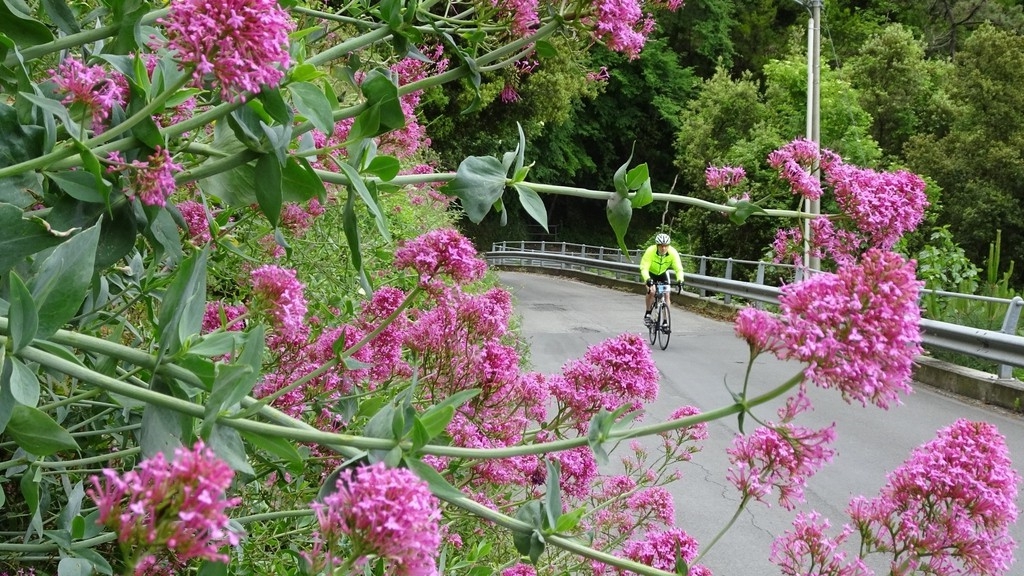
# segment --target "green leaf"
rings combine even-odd
[[[523,505],[517,512],[515,518],[532,526],[528,531],[516,529],[512,531],[513,542],[517,551],[521,554],[530,558],[531,563],[536,564],[545,547],[545,543],[542,536],[544,518],[543,503],[538,500],[531,500]]]
[[[92,567],[94,571],[104,575],[112,575],[113,571],[112,567],[108,561],[98,552],[91,548],[78,548],[71,551],[77,557],[86,560]]]
[[[12,204],[0,203],[0,230],[5,231],[0,237],[0,275],[5,273],[26,257],[61,243],[62,239],[51,233],[45,222],[39,219],[24,219],[22,210]]]
[[[277,436],[270,436],[252,432],[241,432],[242,438],[257,448],[275,456],[285,461],[290,472],[294,474],[300,474],[304,468],[304,460],[291,441],[285,439]]]
[[[541,225],[546,232],[548,231],[547,213],[543,201],[537,193],[532,188],[520,183],[512,185],[518,193],[520,202],[530,216]]]
[[[192,429],[189,419],[175,411],[155,404],[147,404],[143,411],[140,435],[140,446],[142,450],[143,457],[151,457],[158,453],[163,453],[169,456],[174,450],[182,445],[181,439],[184,435],[184,431]],[[162,379],[158,378],[154,386],[157,391],[169,393],[169,389]]]
[[[552,529],[557,525],[562,512],[562,503],[560,491],[560,462],[552,458],[546,458],[545,462],[547,475],[546,482],[546,490],[544,506],[547,518],[547,526]]]
[[[143,222],[149,217],[148,227],[143,230],[144,235],[156,245],[158,253],[154,254],[154,260],[160,261],[165,255],[173,263],[180,262],[183,257],[181,242],[177,225],[167,210],[161,208],[147,210],[142,208],[143,216],[138,217],[136,221]]]
[[[255,190],[258,203],[263,213],[272,226],[277,227],[279,223],[283,200],[282,177],[282,168],[276,157],[269,154],[263,154],[258,158],[255,168]]]
[[[252,390],[260,377],[265,346],[264,329],[262,325],[258,325],[246,335],[246,343],[234,364],[217,364],[215,370],[215,377],[211,394],[207,401],[205,412],[206,421],[212,421],[222,410],[240,403]],[[204,430],[208,424],[204,422]]]
[[[349,257],[353,267],[358,272],[362,272],[362,258],[360,245],[358,220],[355,213],[354,206],[355,195],[350,188],[347,195],[346,202],[343,211],[343,230],[349,250]]]
[[[501,162],[493,156],[472,156],[465,159],[458,167],[455,178],[442,188],[442,192],[458,197],[461,201],[467,215],[473,223],[479,224],[497,201],[502,197],[506,182],[506,174]]]
[[[466,497],[463,493],[453,486],[431,466],[412,456],[406,455],[403,460],[406,466],[422,480],[427,483],[432,493],[439,498],[444,499],[449,501],[462,499]]]
[[[61,559],[58,565],[57,576],[91,576],[93,569],[92,565],[87,559],[67,557]]]
[[[236,138],[250,150],[261,153],[270,151],[264,140],[265,134],[262,127],[262,121],[259,115],[252,107],[252,101],[245,106],[239,107],[231,112],[227,118],[228,124]]]
[[[763,208],[748,200],[741,200],[736,203],[735,208],[736,208],[729,216],[731,222],[738,225],[742,225],[752,214],[766,214],[766,212]]]
[[[78,444],[70,434],[45,413],[33,407],[22,405],[18,405],[13,408],[6,432],[15,443],[27,452],[36,456],[46,457],[63,450],[79,450]]]
[[[46,25],[32,18],[24,2],[17,2],[10,0],[3,0],[0,4],[0,33],[5,34],[16,42],[22,49],[54,41],[54,36]]]
[[[275,88],[264,87],[257,96],[267,114],[274,120],[280,124],[285,125],[290,124],[293,119],[293,114],[291,109],[285,101],[280,90]]]
[[[238,431],[233,428],[217,424],[213,428],[207,439],[208,444],[218,458],[224,461],[235,471],[248,476],[254,476],[255,472],[249,463],[244,444]]]
[[[32,103],[61,121],[68,133],[74,136],[80,135],[82,131],[80,126],[72,117],[66,106],[61,102],[44,96],[40,94],[25,92],[20,92],[19,96]]]
[[[345,162],[341,162],[339,165],[345,175],[349,180],[349,188],[350,192],[354,189],[359,195],[367,206],[370,211],[374,216],[378,230],[386,241],[391,242],[391,234],[386,220],[382,211],[375,198],[370,192],[362,178],[354,167]]]
[[[47,15],[50,19],[64,34],[69,35],[77,33],[81,31],[73,13],[64,0],[42,0],[42,5]]]
[[[385,182],[393,179],[399,173],[401,166],[397,158],[390,156],[375,156],[367,166],[365,171],[376,176]]]
[[[628,160],[615,171],[613,178],[613,183],[618,196],[625,198],[628,194],[629,188],[626,181],[626,175],[628,166],[632,159],[632,152]]]
[[[455,415],[455,409],[451,405],[431,408],[418,417],[416,421],[422,426],[427,437],[424,443],[428,442],[442,433]]]
[[[19,487],[30,514],[34,514],[37,511],[39,502],[39,485],[34,476],[33,469],[29,468],[23,473],[19,483]]]
[[[135,124],[131,128],[131,133],[136,139],[152,149],[159,147],[166,147],[165,139],[151,114],[146,114]],[[126,113],[130,117],[137,116],[148,104],[148,96],[145,89],[137,81],[127,78],[127,84],[129,88],[130,96]],[[111,128],[116,130],[116,126]]]
[[[297,83],[306,82],[317,79],[324,76],[324,73],[319,71],[314,65],[307,63],[303,63],[292,68],[289,74],[289,78],[292,83]]]
[[[326,189],[320,177],[305,158],[289,156],[283,168],[282,177],[283,200],[294,202],[303,202],[315,197],[324,203],[327,196]]]
[[[40,386],[39,381],[35,373],[19,359],[15,357],[8,356],[4,363],[11,363],[9,382],[9,392],[14,401],[23,406],[36,407],[40,397]],[[4,374],[9,373],[5,365]]]
[[[398,87],[386,73],[378,69],[368,73],[361,84],[361,89],[368,106],[378,108],[379,120],[379,132],[371,136],[391,131],[405,126],[406,120],[405,114],[402,110],[398,94]]]
[[[517,120],[517,127],[519,138],[518,146],[516,150],[515,171],[514,171],[517,175],[524,167],[525,149],[526,143],[525,134],[520,123]]]
[[[288,85],[288,89],[291,95],[295,108],[312,123],[314,127],[322,133],[329,136],[334,133],[334,122],[331,104],[322,90],[314,84],[306,82],[296,82]]]
[[[0,141],[0,167],[12,166],[43,155],[46,132],[42,126],[22,125],[16,109],[0,102],[0,134],[4,134]],[[36,172],[30,170],[18,175],[0,178],[0,202],[12,204],[20,208],[27,208],[37,201],[29,192],[33,192],[40,197],[42,193],[42,180]],[[5,250],[0,250],[0,254],[4,254]]]
[[[654,202],[652,186],[649,179],[642,183],[638,190],[631,200],[631,206],[634,208],[640,208]]]
[[[557,56],[558,52],[554,45],[550,42],[546,40],[540,40],[535,43],[536,51],[539,57],[543,59]]]
[[[628,254],[628,249],[625,243],[625,236],[632,214],[632,205],[628,198],[613,193],[609,198],[607,203],[606,212],[607,217],[616,236],[619,247],[624,254]]]
[[[562,534],[574,531],[578,526],[584,514],[585,510],[584,508],[579,508],[560,516],[554,529],[554,533]]]
[[[206,335],[200,342],[189,347],[187,353],[210,358],[220,356],[234,352],[241,344],[244,340],[244,334],[236,331],[227,331],[223,332],[217,332]]]
[[[100,226],[96,225],[73,236],[67,241],[55,248],[40,266],[39,271],[30,283],[33,298],[39,312],[39,327],[36,338],[46,338],[53,334],[76,314],[89,290],[93,276],[95,258],[100,231]]]
[[[16,354],[34,339],[39,326],[39,320],[38,311],[30,291],[18,275],[13,270],[9,275],[10,295],[9,326],[11,341],[11,351]]]
[[[646,163],[642,163],[628,171],[625,177],[625,183],[628,190],[637,190],[642,184],[650,179],[648,167]]]
[[[45,176],[51,180],[67,194],[80,201],[89,203],[106,204],[106,199],[97,184],[95,176],[86,171],[80,170],[68,170],[61,172],[44,172]]]
[[[200,332],[205,311],[205,301],[208,249],[204,248],[182,262],[162,300],[158,325],[158,334],[161,353],[175,354],[181,347],[186,338]]]

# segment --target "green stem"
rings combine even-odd
[[[571,538],[545,534],[544,538],[546,543],[580,556],[612,566],[648,576],[679,576],[675,574],[664,571],[593,549],[578,542]],[[451,504],[468,511],[486,520],[513,531],[530,533],[534,530],[533,526],[498,512],[465,497],[457,498],[444,495],[438,497]]]
[[[64,468],[94,464],[123,458],[141,453],[141,447],[134,447],[126,449],[86,458],[73,460],[51,461],[37,461],[33,465],[43,468]]]
[[[0,543],[0,552],[20,552],[24,553],[41,552],[56,552],[59,548],[59,544],[51,542],[43,544],[22,544]],[[113,532],[108,532],[91,538],[72,542],[71,546],[71,550],[81,550],[98,546],[113,541],[117,539],[117,534]]]
[[[241,524],[246,524],[256,522],[289,518],[306,517],[313,515],[313,509],[303,509],[289,510],[261,513],[231,519]]]
[[[170,97],[174,95],[190,81],[191,77],[190,70],[186,70],[178,81],[168,87],[130,117],[110,130],[103,132],[83,142],[86,147],[93,148],[108,141],[113,137],[128,131],[146,119],[151,119],[155,112],[163,108]]]
[[[731,528],[740,515],[745,510],[746,506],[750,499],[750,495],[745,495],[741,501],[732,517],[714,537],[702,550],[690,565],[696,565],[717,543]]]

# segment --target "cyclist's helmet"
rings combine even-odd
[[[659,233],[655,238],[655,243],[658,245],[668,245],[671,243],[670,238],[667,234],[663,233]]]

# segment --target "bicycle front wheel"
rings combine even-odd
[[[654,345],[657,339],[658,335],[658,323],[656,317],[653,317],[648,320],[647,325],[649,332],[649,341],[652,346]],[[656,309],[658,308],[656,304]]]
[[[667,348],[671,334],[671,325],[670,310],[668,305],[664,304],[659,308],[658,320],[656,326],[658,340],[660,348],[664,350]]]

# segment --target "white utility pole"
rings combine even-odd
[[[820,148],[821,144],[820,129],[820,47],[821,12],[823,0],[808,0],[812,11],[811,28],[811,53],[809,57],[811,64],[811,82],[809,88],[811,92],[810,121],[810,131],[809,138]],[[809,271],[816,271],[820,269],[820,259],[815,256],[808,254],[807,261]],[[808,211],[813,215],[820,215],[820,200],[808,201]],[[821,173],[819,160],[813,168],[814,175],[820,183]],[[808,227],[808,238],[810,238]]]

